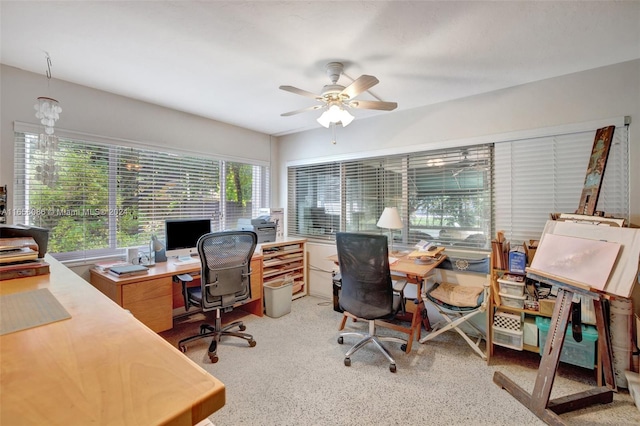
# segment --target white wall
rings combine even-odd
[[[231,159],[245,159],[268,163],[271,157],[271,141],[268,135],[193,115],[59,80],[52,79],[48,89],[46,76],[28,72],[0,64],[0,184],[7,184],[9,193],[9,208],[12,208],[11,199],[13,178],[14,144],[13,121],[38,124],[33,107],[38,96],[48,96],[56,98],[64,109],[56,127],[62,129],[139,142],[160,148],[176,149],[217,155]]]
[[[423,149],[449,142],[454,143],[480,137],[605,119],[623,116],[631,116],[630,136],[631,184],[631,222],[640,226],[640,168],[632,165],[640,165],[640,132],[634,132],[640,119],[640,60],[636,60],[591,70],[426,107],[390,113],[367,119],[356,119],[348,127],[337,129],[337,144],[331,144],[331,132],[325,128],[279,137],[279,169],[280,183],[279,204],[286,207],[286,168],[289,163],[302,160],[319,161],[343,158],[361,152],[381,154]],[[328,297],[332,294],[330,274],[313,273],[309,286],[311,294]],[[322,245],[309,244],[311,267],[325,267],[322,255],[335,253],[335,249],[317,248]]]

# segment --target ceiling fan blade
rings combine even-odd
[[[322,98],[318,95],[308,91],[291,86],[288,86],[285,85],[278,87],[282,90],[314,99],[318,100]]]
[[[367,90],[375,85],[379,83],[379,81],[376,77],[368,75],[362,75],[354,81],[348,86],[342,90],[341,95],[346,95],[350,99],[352,99],[361,93]]]
[[[349,106],[353,108],[366,109],[382,110],[389,111],[393,110],[398,107],[396,102],[373,101],[363,100],[355,100],[348,103]]]
[[[324,107],[324,105],[315,105],[313,106],[304,108],[292,111],[286,113],[282,113],[281,116],[286,117],[284,116],[289,116],[305,112],[316,110]]]

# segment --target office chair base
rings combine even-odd
[[[250,347],[256,347],[256,342],[251,335],[246,333],[230,331],[237,326],[240,331],[246,330],[246,326],[240,321],[236,321],[221,328],[217,328],[208,324],[202,324],[200,327],[199,334],[182,339],[178,344],[179,349],[184,353],[187,351],[186,343],[208,337],[212,336],[213,338],[208,351],[208,355],[212,363],[216,363],[219,359],[217,355],[217,345],[223,336],[228,336],[240,338],[246,340]]]
[[[344,336],[354,336],[362,338],[355,345],[351,347],[345,355],[344,362],[345,366],[351,366],[351,356],[356,352],[368,344],[373,343],[380,351],[390,363],[389,368],[392,373],[395,373],[397,369],[395,360],[388,351],[382,344],[383,341],[388,342],[401,343],[401,348],[405,353],[407,349],[407,340],[389,336],[384,337],[375,335],[375,321],[371,320],[369,322],[369,333],[347,332],[341,333],[337,340],[339,344],[344,344]]]

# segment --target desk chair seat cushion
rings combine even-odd
[[[359,318],[366,319],[391,319],[400,311],[403,300],[401,293],[393,292],[392,299],[391,310],[387,309],[378,308],[367,303],[367,299],[370,297],[375,297],[375,295],[368,294],[361,296],[363,301],[356,301],[352,300],[348,303],[343,304],[341,300],[340,307],[345,311],[353,313]]]
[[[426,294],[429,300],[438,305],[450,310],[459,311],[468,311],[476,309],[484,302],[484,291],[483,287],[475,286],[465,286],[452,284],[444,282],[442,283],[436,283]]]

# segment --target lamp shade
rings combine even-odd
[[[396,207],[385,207],[382,214],[377,222],[377,226],[381,228],[392,229],[403,229],[403,224],[397,209]]]
[[[157,252],[163,249],[164,249],[164,247],[163,243],[159,241],[156,235],[153,235],[151,239],[151,243],[152,251]]]

